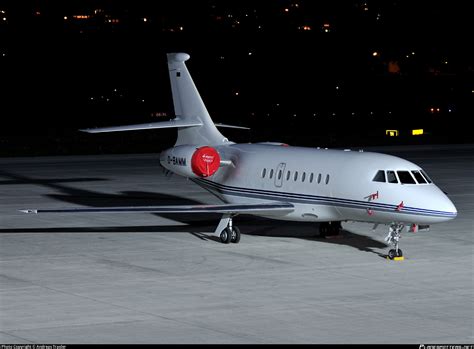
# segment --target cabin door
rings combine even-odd
[[[277,167],[275,175],[275,181],[274,183],[276,187],[281,187],[283,182],[284,172],[285,166],[286,168],[286,163],[280,163]]]

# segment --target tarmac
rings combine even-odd
[[[18,209],[43,208],[219,203],[218,199],[191,182],[176,175],[167,178],[159,167],[158,154],[18,158],[0,158],[0,343],[197,343],[386,343],[449,344],[474,342],[474,145],[380,148],[382,152],[399,155],[423,167],[439,187],[446,192],[458,209],[458,217],[453,221],[431,226],[430,231],[402,234],[401,244],[405,261],[390,261],[385,258],[388,248],[384,242],[387,227],[381,225],[373,232],[371,224],[345,223],[341,237],[323,239],[318,236],[317,224],[275,221],[242,215],[233,220],[242,230],[241,243],[224,245],[211,235],[220,219],[217,215],[95,214],[22,214]]]

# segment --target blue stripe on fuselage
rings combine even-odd
[[[237,187],[225,185],[207,180],[201,179],[191,179],[196,183],[204,187],[209,190],[213,189],[223,194],[235,196],[272,200],[284,200],[293,203],[315,204],[362,209],[369,209],[377,211],[392,212],[397,209],[397,205],[379,203],[355,200],[303,194],[256,189]],[[411,207],[404,206],[400,213],[407,214],[430,216],[447,217],[456,217],[456,213]]]

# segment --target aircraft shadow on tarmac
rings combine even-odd
[[[201,202],[163,193],[135,191],[124,191],[117,194],[111,194],[66,186],[60,183],[98,181],[105,181],[109,179],[103,178],[36,179],[0,170],[0,176],[10,178],[5,181],[0,181],[0,185],[31,184],[44,186],[57,190],[59,194],[46,194],[45,196],[61,201],[77,205],[93,207],[121,206],[174,205],[185,205],[202,204]],[[318,223],[313,224],[300,222],[280,221],[245,215],[240,215],[234,219],[244,235],[262,236],[286,238],[295,238],[354,247],[362,251],[380,254],[373,249],[384,249],[387,245],[370,237],[345,230],[341,231],[340,236],[331,238],[320,238],[318,231]],[[206,234],[214,232],[220,218],[220,214],[154,214],[186,225],[109,226],[30,228],[0,229],[0,233],[87,233],[91,232],[104,233],[130,233],[163,232],[189,233],[202,240],[220,242],[218,237]]]

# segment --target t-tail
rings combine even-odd
[[[221,134],[212,120],[187,68],[185,62],[191,57],[185,53],[167,53],[169,73],[175,112],[175,118],[169,121],[148,123],[123,126],[117,126],[80,130],[89,133],[113,132],[167,128],[178,128],[178,136],[175,146],[184,145],[193,145],[197,146],[212,145],[212,146],[229,143],[228,139]],[[229,125],[217,125],[227,127],[234,127]]]

